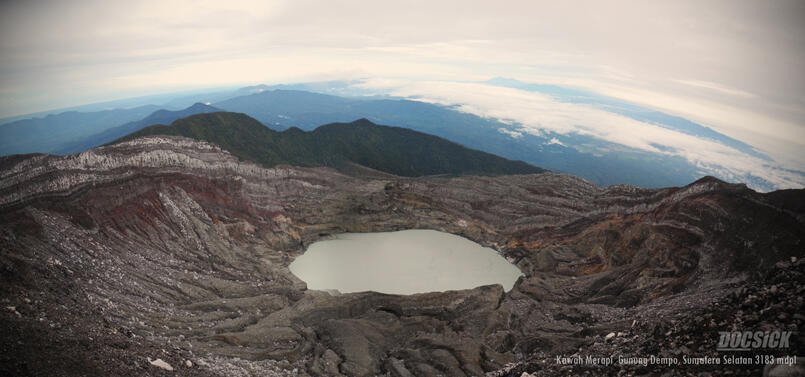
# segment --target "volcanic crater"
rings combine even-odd
[[[411,178],[381,175],[346,175],[330,168],[264,167],[237,158],[213,144],[175,136],[148,136],[67,156],[27,155],[0,158],[0,287],[4,309],[0,321],[2,373],[41,375],[143,375],[234,376],[238,375],[389,376],[505,376],[598,373],[594,367],[554,365],[553,356],[595,352],[641,356],[648,352],[715,352],[710,342],[735,323],[719,306],[744,294],[747,286],[763,287],[771,274],[801,277],[805,234],[805,195],[801,189],[764,194],[708,177],[681,188],[645,189],[627,186],[598,187],[582,179],[556,173],[498,176],[438,176]],[[498,284],[463,290],[406,295],[367,292],[336,295],[309,289],[287,269],[290,263],[314,242],[341,233],[389,232],[410,229],[430,229],[459,235],[497,251],[524,272],[508,293]],[[755,319],[775,326],[801,328],[802,316],[775,317],[781,312],[803,313],[802,296],[764,295],[770,316]],[[655,369],[639,366],[616,366],[603,373],[649,374]],[[794,353],[802,351],[799,332],[792,340]],[[788,292],[796,295],[803,287],[789,281]],[[757,368],[741,368],[734,373],[757,373]],[[718,374],[721,368],[694,369]]]

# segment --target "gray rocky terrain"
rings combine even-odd
[[[682,375],[762,375],[764,365],[635,365],[562,365],[556,356],[723,356],[715,348],[719,331],[787,328],[794,332],[789,348],[762,351],[777,356],[802,355],[805,194],[802,189],[759,194],[747,188],[706,177],[685,187],[647,190],[628,186],[598,187],[582,179],[551,173],[531,175],[402,178],[368,172],[348,176],[327,168],[263,167],[239,160],[214,145],[183,138],[152,136],[67,156],[26,155],[0,158],[0,371],[6,375],[361,376]],[[370,292],[336,295],[310,290],[287,267],[309,244],[336,233],[390,231],[404,229],[433,229],[460,235],[494,249],[525,273],[509,293],[496,284],[468,290],[400,296]],[[795,371],[794,367],[766,368],[766,374]]]

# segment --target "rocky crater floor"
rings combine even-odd
[[[0,157],[0,375],[362,376],[695,375],[758,375],[800,371],[799,366],[729,365],[601,365],[560,363],[560,357],[694,357],[731,355],[716,349],[719,331],[784,329],[792,332],[789,348],[754,350],[735,355],[802,356],[803,282],[805,247],[805,190],[788,190],[764,194],[706,177],[685,187],[649,190],[626,186],[598,187],[582,179],[551,173],[530,175],[402,178],[360,170],[351,177],[326,168],[263,167],[237,159],[214,145],[183,138],[158,136],[142,138],[65,157],[37,155]],[[508,293],[499,284],[467,290],[401,296],[367,292],[335,296],[308,289],[287,267],[309,244],[336,233],[396,231],[404,229],[431,229],[457,234],[496,250],[525,273]]]

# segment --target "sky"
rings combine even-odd
[[[805,2],[801,1],[467,1],[98,1],[0,1],[0,117],[142,95],[222,85],[248,85],[330,80],[364,80],[374,87],[425,97],[438,102],[480,101],[471,105],[487,114],[505,114],[507,104],[492,98],[433,92],[441,86],[424,83],[450,83],[455,90],[478,89],[459,86],[496,77],[511,77],[522,81],[582,88],[681,116],[748,143],[773,157],[784,168],[805,171],[805,34]],[[606,126],[598,126],[595,133],[606,133]],[[612,118],[601,119],[601,125],[612,124]],[[548,112],[551,106],[536,108]]]

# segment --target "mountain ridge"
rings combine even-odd
[[[147,105],[130,109],[120,109],[91,112],[67,111],[35,118],[18,120],[0,125],[0,155],[35,153],[52,153],[70,143],[95,134],[109,128],[110,125],[119,124],[140,119],[158,110],[159,106]]]
[[[174,121],[171,125],[156,125],[148,127],[119,139],[112,143],[124,141],[147,135],[178,135],[207,141],[217,144],[240,158],[256,162],[268,167],[284,164],[300,166],[326,166],[344,170],[346,163],[353,163],[387,173],[403,176],[415,176],[449,174],[478,174],[485,175],[541,173],[546,170],[518,161],[513,161],[488,153],[467,148],[439,137],[400,127],[377,125],[365,118],[346,123],[329,123],[307,132],[295,127],[282,131],[271,130],[256,120],[244,114],[227,112],[217,112],[194,115]]]
[[[78,153],[85,150],[108,143],[126,135],[152,125],[167,123],[195,114],[202,113],[220,111],[220,109],[201,103],[195,103],[189,107],[181,110],[175,110],[160,109],[155,111],[144,118],[139,120],[133,121],[114,127],[110,128],[81,140],[72,143],[54,152],[56,154],[67,154]]]

